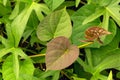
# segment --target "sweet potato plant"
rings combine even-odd
[[[120,44],[120,0],[0,0],[0,80],[114,80],[120,80],[120,47],[119,42]]]

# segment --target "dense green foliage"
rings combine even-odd
[[[0,74],[0,80],[109,80],[116,79],[114,80],[120,79],[120,50],[119,46],[120,40],[120,0],[0,0]],[[82,42],[82,40],[85,40],[85,31],[89,28],[95,26],[100,27],[112,33],[109,35],[100,36],[101,41],[103,41],[103,44],[101,44],[96,40],[93,42]]]

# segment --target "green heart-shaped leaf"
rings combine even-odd
[[[68,38],[70,37],[72,32],[72,28],[70,18],[68,14],[65,9],[64,9],[54,12],[46,17],[44,19],[40,24],[38,27],[37,31],[37,35],[40,40],[43,41],[49,41],[49,40],[59,36],[64,36]]]

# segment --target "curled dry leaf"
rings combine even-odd
[[[79,50],[77,46],[73,45],[71,45],[69,40],[68,39],[68,38],[61,36],[62,37],[58,37],[50,41],[47,45],[47,49],[45,58],[46,62],[46,66],[47,70],[60,70],[65,68],[69,66],[78,58],[79,54]]]
[[[90,27],[92,28],[88,28],[85,32],[85,38],[88,39],[83,41],[86,42],[93,42],[96,38],[99,43],[104,43],[100,40],[100,36],[111,34],[112,33],[108,31],[103,28],[97,27]]]

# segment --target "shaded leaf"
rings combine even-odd
[[[120,72],[117,72],[116,77],[120,79]]]
[[[0,11],[0,16],[4,16],[10,13],[11,11],[10,6],[6,5],[8,6],[2,6],[4,5],[0,4],[0,9],[2,9],[2,11]]]
[[[105,69],[114,68],[119,67],[120,65],[120,57],[119,59],[120,55],[120,49],[115,49],[117,50],[114,50],[108,53],[107,55],[110,55],[107,57],[103,57],[102,60],[95,68],[96,73],[98,73]]]
[[[89,22],[93,21],[97,18],[99,18],[102,14],[103,16],[104,10],[104,8],[100,8],[96,10],[93,14],[89,16],[84,20],[82,24],[83,24],[83,25],[88,23]]]
[[[9,19],[13,19],[17,16],[19,12],[19,7],[20,3],[21,2],[17,1],[15,7],[10,16]]]
[[[58,70],[63,69],[71,65],[77,58],[79,54],[79,48],[78,50],[77,46],[71,45],[69,41],[66,37],[60,36],[62,37],[58,37],[49,42],[47,46],[47,50],[45,58],[46,60],[46,64],[47,70]]]
[[[73,76],[72,78],[75,80],[87,80],[85,78],[81,78]]]
[[[40,72],[39,75],[39,79],[44,78],[42,79],[46,79],[51,76],[52,76],[52,80],[59,80],[57,78],[59,77],[60,71],[61,70],[49,70],[45,72]]]
[[[19,0],[22,2],[31,4],[33,1],[34,0]]]
[[[94,74],[91,78],[90,80],[107,80],[107,76],[103,75],[99,73],[98,74]]]
[[[110,4],[106,7],[106,9],[109,13],[112,18],[116,21],[119,26],[120,26],[120,4],[119,6],[120,0],[112,0]]]
[[[108,24],[108,25],[107,29],[105,27],[107,26],[103,27],[105,26],[102,27],[109,31],[110,33],[111,31],[111,34],[104,37],[101,37],[101,40],[103,40],[104,44],[105,45],[109,44],[113,39],[115,37],[116,33],[117,28],[116,30],[117,27],[115,23],[112,19],[109,19]]]
[[[36,68],[34,72],[34,76],[38,78],[38,80],[58,80],[59,79],[60,71],[61,70],[53,70],[43,71],[37,68]],[[49,76],[51,78],[52,76],[52,79],[47,79]]]
[[[32,36],[31,36],[35,31],[36,33],[36,29],[39,23],[39,21],[34,11],[33,11],[30,16],[25,30],[23,34],[24,40],[22,41],[26,41],[25,40],[29,38],[27,37],[31,37],[30,40],[31,40]]]
[[[72,32],[72,28],[70,18],[67,12],[66,11],[65,7],[64,9],[57,11],[56,11],[44,18],[44,19],[40,24],[37,29],[37,34],[38,38],[42,41],[48,41],[53,38],[60,36],[64,36],[68,38],[70,37]]]

